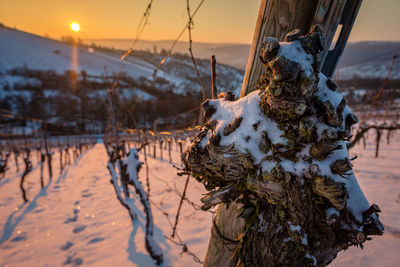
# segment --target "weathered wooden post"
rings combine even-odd
[[[319,0],[262,0],[257,20],[247,66],[242,86],[241,96],[244,96],[254,90],[259,82],[260,78],[264,72],[264,68],[259,60],[262,50],[263,41],[265,37],[275,37],[282,41],[287,33],[295,29],[299,29],[301,35],[307,33],[310,29],[318,6]]]
[[[241,97],[245,96],[256,89],[265,72],[265,68],[259,58],[262,53],[264,37],[276,37],[279,41],[283,41],[287,33],[299,28],[299,34],[303,35],[309,32],[313,24],[317,23],[324,26],[324,33],[327,41],[326,46],[330,46],[330,44],[336,31],[346,0],[262,0],[260,6],[252,43],[241,91]],[[229,233],[229,236],[236,237],[239,235],[244,222],[243,219],[235,219],[241,212],[241,205],[235,203],[228,206],[221,204],[219,208],[219,213],[215,222],[221,226],[227,221],[231,221],[234,223],[224,226],[224,234]],[[212,264],[221,263],[217,258],[231,255],[231,246],[236,244],[224,245],[222,251],[218,240],[219,238],[212,230],[213,235],[209,247],[206,260],[206,265],[212,266]],[[223,251],[222,255],[214,254]],[[230,262],[225,262],[229,267]],[[325,57],[327,52],[323,52]]]
[[[299,34],[304,35],[311,29],[312,25],[319,24],[323,28],[326,41],[326,48],[330,48],[334,35],[338,29],[340,34],[337,42],[340,44],[332,51],[326,50],[320,55],[322,63],[327,56],[333,62],[325,62],[323,73],[330,78],[336,66],[337,60],[340,56],[346,43],[361,4],[362,0],[262,0],[259,12],[252,44],[242,87],[241,96],[245,96],[255,89],[265,69],[258,59],[261,54],[263,41],[265,37],[276,37],[279,41],[283,41],[284,37],[287,33],[296,29],[300,30]]]
[[[210,58],[211,68],[211,80],[212,84],[211,91],[212,95],[211,97],[212,99],[216,99],[217,97],[216,77],[216,62],[215,55],[212,55],[211,60]]]
[[[13,150],[15,163],[17,171],[18,173],[19,171],[19,163],[18,159],[19,155],[19,151],[17,147],[16,146]]]
[[[172,163],[172,159],[171,150],[172,149],[171,145],[172,139],[171,140],[168,136],[167,140],[168,144],[168,151],[169,159],[169,163]]]
[[[30,149],[28,148],[27,139],[27,138],[25,134],[25,128],[23,132],[24,138],[24,149],[26,153],[24,158],[23,158],[25,165],[25,169],[22,175],[20,183],[20,187],[22,194],[23,199],[25,203],[29,201],[28,200],[26,196],[26,191],[23,185],[24,185],[24,181],[26,177],[26,175],[32,171],[32,163],[30,160]]]
[[[264,0],[261,4],[256,30],[241,93],[247,100],[221,104],[226,100],[214,100],[203,103],[206,123],[184,155],[185,166],[194,177],[202,181],[209,193],[201,200],[204,204],[202,208],[206,210],[218,204],[218,210],[213,222],[212,234],[204,266],[325,266],[335,258],[338,252],[352,245],[362,246],[369,235],[382,234],[383,228],[376,213],[380,211],[376,205],[369,206],[355,179],[349,159],[346,143],[351,127],[357,120],[346,105],[346,101],[336,89],[335,83],[320,73],[330,43],[342,16],[344,4],[357,1]],[[323,33],[319,27],[311,27],[318,19],[329,30]],[[248,94],[259,89],[259,93]]]
[[[50,180],[52,180],[52,158],[53,152],[51,150],[51,143],[49,148],[47,137],[48,139],[48,135],[49,134],[45,133],[44,138],[44,143],[47,160],[48,167],[49,179]]]
[[[161,160],[163,160],[163,140],[164,142],[163,137],[161,137],[161,139],[159,141],[160,155]]]

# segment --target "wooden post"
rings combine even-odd
[[[338,26],[346,0],[262,0],[259,12],[254,35],[247,66],[242,86],[241,97],[245,96],[254,90],[264,72],[264,67],[262,63],[259,59],[262,52],[262,45],[265,37],[276,37],[279,41],[283,41],[286,34],[296,29],[300,29],[300,35],[307,34],[315,23],[320,24],[325,30],[324,34],[327,40],[326,46],[329,46]],[[209,245],[204,266],[233,266],[234,262],[234,251],[236,244],[232,241],[237,240],[242,230],[244,223],[243,219],[238,219],[241,211],[241,203],[234,202],[229,205],[219,204],[217,212],[214,221]]]
[[[323,63],[321,71],[326,76],[331,78],[333,75],[338,62],[343,52],[359,10],[363,0],[337,0],[335,1],[321,0],[321,2],[326,2],[326,8],[321,5],[318,10],[319,13],[324,13],[322,11],[326,12],[323,17],[323,21],[318,21],[318,13],[315,18],[316,23],[320,24],[325,28],[328,45],[325,53],[321,57]],[[328,50],[334,36],[336,36],[335,44],[333,48]]]
[[[283,41],[285,35],[289,32],[295,29],[300,29],[300,36],[308,33],[313,24],[320,24],[324,30],[324,34],[327,40],[326,47],[330,46],[339,24],[341,23],[342,15],[346,2],[350,2],[355,0],[262,0],[258,16],[254,35],[247,66],[242,86],[241,98],[254,90],[264,72],[263,66],[259,59],[261,54],[262,46],[265,37],[276,37],[279,41]],[[321,63],[328,53],[328,49],[322,56]]]
[[[212,95],[212,99],[216,99],[217,97],[216,79],[216,62],[215,55],[212,55],[211,60],[211,74],[212,86],[211,91]]]
[[[323,27],[324,33],[326,40],[326,48],[330,47],[341,20],[342,14],[347,1],[345,0],[334,0],[336,1],[328,0],[321,0],[317,8],[315,16],[312,24],[318,24]],[[321,56],[324,60],[330,49],[326,49]],[[323,60],[320,61],[323,62]],[[354,0],[349,0],[352,1]]]
[[[260,77],[264,73],[263,66],[258,58],[261,54],[263,40],[266,37],[275,37],[282,41],[285,35],[289,32],[295,29],[300,29],[300,35],[306,34],[312,26],[313,20],[319,1],[317,0],[262,0],[256,24],[252,45],[250,52],[242,87],[241,96],[242,97],[255,90],[255,88],[259,81]]]
[[[159,142],[160,148],[160,155],[161,161],[163,158],[163,146],[162,148],[163,144],[163,140],[162,138]]]
[[[169,159],[169,163],[172,163],[171,148],[171,140],[172,139],[168,138],[168,149]]]

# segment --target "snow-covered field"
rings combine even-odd
[[[355,174],[362,189],[369,202],[378,204],[381,209],[380,218],[386,228],[383,236],[374,237],[372,241],[367,241],[363,250],[357,247],[353,247],[345,252],[341,252],[331,266],[389,266],[394,267],[400,265],[400,179],[400,136],[398,132],[390,141],[390,145],[386,143],[386,138],[383,138],[380,144],[379,158],[375,158],[375,135],[370,131],[366,149],[364,149],[362,143],[356,146],[349,152],[353,156],[357,154],[358,158],[352,162]],[[386,137],[386,132],[381,136]]]
[[[29,203],[23,204],[19,187],[21,172],[17,173],[13,160],[10,161],[10,169],[0,181],[0,266],[78,266],[154,266],[154,262],[147,253],[144,242],[145,219],[140,200],[136,198],[138,219],[132,223],[127,210],[118,202],[106,166],[108,158],[103,144],[99,143],[83,155],[80,160],[66,168],[63,173],[59,174],[57,152],[53,158],[53,166],[57,175],[40,191],[39,172],[34,154],[34,169],[26,179]],[[187,198],[195,203],[184,202],[179,219],[177,235],[174,239],[170,238],[186,176],[176,176],[177,170],[168,161],[168,153],[165,149],[161,160],[157,145],[157,158],[147,157],[149,170],[151,207],[154,217],[155,229],[155,241],[159,243],[163,251],[165,266],[201,266],[194,260],[194,256],[183,252],[183,243],[200,261],[204,259],[210,235],[212,213],[199,210],[200,198],[205,191],[202,185],[193,179],[189,180]],[[382,209],[381,218],[386,228],[384,235],[366,243],[364,250],[354,247],[340,254],[331,266],[399,266],[400,258],[400,169],[400,136],[397,132],[389,145],[382,140],[379,159],[374,158],[374,136],[370,136],[366,150],[360,144],[351,150],[351,154],[358,155],[358,159],[353,162],[356,176],[368,200],[379,205]],[[174,144],[172,155],[173,165],[180,166],[179,149]],[[146,191],[146,169],[144,165],[138,175]],[[142,151],[139,155],[140,160],[144,161],[144,156]]]

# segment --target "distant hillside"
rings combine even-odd
[[[33,70],[52,70],[58,73],[63,73],[68,70],[73,70],[73,47],[68,44],[20,31],[9,29],[4,27],[0,27],[0,73],[7,74],[7,71],[15,68],[26,67]],[[98,76],[122,72],[126,75],[134,79],[144,78],[151,80],[155,68],[162,59],[160,55],[147,52],[135,52],[135,56],[131,56],[122,62],[119,58],[124,51],[120,50],[103,49],[95,47],[94,49],[87,46],[80,46],[77,50],[77,72],[84,70],[87,74]],[[157,73],[157,77],[163,78],[171,84],[175,92],[195,91],[199,92],[201,89],[196,78],[190,58],[183,56],[169,58],[162,68]],[[229,90],[239,92],[243,72],[234,68],[218,64],[218,80],[221,90]],[[200,73],[206,81],[210,75],[209,59],[204,61],[199,60],[198,64],[200,69]]]
[[[225,64],[244,70],[246,66],[249,52],[250,50],[250,44],[220,43],[211,43],[193,42],[193,52],[196,57],[209,60],[212,55],[216,55],[217,62]],[[135,50],[142,50],[160,53],[162,49],[167,50],[168,51],[174,41],[172,40],[151,41],[145,40],[139,40],[135,46]],[[89,44],[94,43],[98,45],[119,49],[126,50],[130,47],[132,40],[130,39],[85,39],[84,41]],[[188,43],[184,41],[178,41],[173,52],[175,53],[188,54]]]
[[[153,72],[164,56],[144,51],[135,51],[122,62],[120,58],[124,51],[94,46],[80,45],[76,48],[69,44],[0,26],[0,107],[18,114],[54,122],[80,123],[82,129],[100,130],[104,129],[107,119],[108,96],[107,91],[116,79],[116,88],[119,95],[118,105],[124,110],[120,112],[120,122],[127,127],[152,127],[156,120],[159,126],[170,127],[174,125],[187,126],[198,120],[199,106],[202,100],[202,89],[193,68],[191,58],[183,54],[177,54],[167,59],[154,78]],[[232,91],[239,96],[243,75],[243,71],[227,65],[217,64],[217,87],[219,91]],[[207,98],[210,91],[211,83],[210,64],[208,60],[197,60],[197,65],[205,87]],[[76,60],[76,68],[72,63]]]
[[[348,43],[338,65],[340,79],[350,79],[356,76],[364,78],[384,78],[390,65],[394,51],[400,53],[400,42],[369,41],[369,42]],[[247,64],[248,56],[250,49],[250,44],[208,43],[193,42],[193,47],[195,55],[200,58],[209,59],[211,55],[216,55],[217,61],[229,65],[239,68],[244,70]],[[130,45],[132,41],[128,39],[89,39],[85,42],[91,43],[92,42],[104,46],[114,47],[120,49],[127,49]],[[155,46],[159,52],[162,48],[168,50],[173,42],[169,40],[165,41],[152,41],[140,40],[136,46],[136,50],[146,50],[153,51]],[[188,46],[187,42],[178,42],[174,51],[180,53],[188,53]],[[400,79],[400,64],[398,60],[394,69],[391,77],[395,79]]]
[[[345,49],[338,66],[339,74],[339,79],[350,79],[355,77],[366,78],[385,78],[392,61],[392,57],[396,51],[400,55],[400,42],[358,42],[348,44]],[[400,79],[400,60],[398,57],[390,77],[392,79]]]
[[[20,67],[25,65],[31,69],[40,70],[53,70],[59,73],[63,73],[64,71],[73,69],[72,63],[73,55],[73,46],[50,39],[20,31],[0,27],[0,73],[10,69]],[[106,68],[110,74],[119,72],[123,66],[123,71],[135,78],[151,76],[152,74],[153,66],[142,60],[136,59],[129,62],[122,62],[116,57],[111,57],[105,54],[79,47],[77,53],[77,71],[85,70],[88,74],[95,75],[100,75],[104,73]]]

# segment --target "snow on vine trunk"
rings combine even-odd
[[[130,191],[128,185],[132,185],[135,189],[135,191],[138,196],[146,214],[146,223],[145,246],[151,257],[155,260],[157,265],[161,265],[163,262],[163,254],[159,245],[155,242],[153,237],[154,233],[154,229],[153,216],[147,195],[143,189],[142,185],[138,178],[138,173],[144,162],[139,161],[138,153],[139,150],[135,148],[130,149],[126,158],[125,153],[120,152],[125,151],[114,144],[109,144],[105,143],[106,149],[109,156],[109,161],[107,166],[111,176],[111,183],[113,184],[115,192],[119,201],[128,211],[133,222],[137,219],[137,215],[135,211],[136,207],[134,202],[130,195]]]
[[[146,233],[145,242],[146,248],[149,252],[152,258],[156,260],[157,264],[161,264],[163,261],[163,256],[162,251],[159,245],[155,242],[153,238],[154,230],[153,218],[150,205],[146,194],[138,178],[138,173],[143,163],[144,162],[139,161],[138,154],[138,150],[134,148],[135,149],[130,149],[127,159],[125,161],[126,166],[129,177],[129,183],[135,187],[135,190],[138,195],[143,206],[146,214]]]
[[[379,235],[384,232],[377,213],[381,211],[376,204],[369,205],[353,173],[346,145],[350,137],[351,126],[358,120],[350,110],[334,82],[320,73],[319,55],[325,46],[320,27],[315,26],[308,35],[300,37],[297,30],[288,34],[283,43],[274,38],[265,38],[263,53],[260,57],[266,68],[265,74],[254,92],[236,101],[227,99],[207,100],[203,105],[205,112],[205,125],[184,154],[184,160],[187,170],[204,185],[209,192],[202,200],[204,210],[221,203],[215,219],[205,266],[301,266],[323,266],[331,262],[339,252],[353,245],[362,247],[369,235]]]

